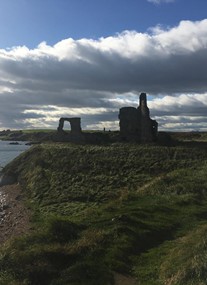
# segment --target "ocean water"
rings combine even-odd
[[[11,144],[10,145],[11,141],[0,141],[0,181],[1,179],[1,171],[4,166],[10,162],[20,154],[29,148],[31,146],[24,145],[27,143],[25,142],[18,142],[18,144]],[[5,215],[4,205],[7,205],[7,196],[0,191],[0,224],[4,221]]]
[[[20,154],[29,148],[31,147],[26,145],[24,145],[28,142],[22,142],[22,141],[15,145],[9,143],[14,143],[10,141],[0,141],[0,171],[4,166],[10,162]]]

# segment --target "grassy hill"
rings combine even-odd
[[[4,169],[5,175],[11,175],[17,178],[22,187],[27,198],[27,203],[32,212],[32,222],[33,231],[21,238],[8,242],[0,251],[0,284],[20,285],[107,285],[114,284],[114,274],[117,272],[134,278],[135,284],[156,285],[206,284],[207,272],[207,181],[206,177],[207,169],[207,146],[203,143],[170,147],[150,145],[125,144],[117,143],[103,146],[91,145],[76,145],[65,143],[51,143],[35,146],[17,158]]]

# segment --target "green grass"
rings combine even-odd
[[[25,129],[23,130],[22,131],[22,132],[27,134],[30,133],[39,133],[43,132],[44,133],[48,133],[56,131],[56,129]]]
[[[141,254],[134,263],[137,263],[134,268],[134,272],[138,277],[142,284],[155,284],[159,285],[164,284],[172,284],[181,285],[185,284],[189,285],[196,284],[206,284],[207,274],[206,267],[207,269],[207,254],[206,243],[207,223],[201,223],[181,237],[170,241],[166,241],[159,246],[151,249],[145,253]]]
[[[118,143],[104,146],[51,143],[36,146],[18,157],[4,169],[4,174],[15,175],[22,186],[27,200],[27,204],[33,213],[32,220],[34,231],[24,237],[8,242],[0,251],[0,284],[53,285],[80,285],[85,284],[107,285],[113,284],[113,272],[119,272],[125,275],[130,275],[139,280],[139,284],[150,285],[170,284],[174,285],[187,284],[206,284],[206,257],[205,238],[207,226],[207,181],[206,177],[207,167],[207,149],[187,146],[171,147],[147,145],[123,144]]]

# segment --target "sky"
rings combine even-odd
[[[82,129],[104,129],[119,130],[118,114],[121,107],[129,106],[138,107],[140,92],[146,92],[148,97],[148,105],[152,119],[156,119],[159,125],[159,130],[166,131],[207,131],[207,0],[45,0],[0,0],[0,130],[10,129],[57,128],[60,117],[81,117]]]

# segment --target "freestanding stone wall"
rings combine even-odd
[[[125,107],[121,108],[119,113],[120,125],[120,132],[121,138],[128,141],[133,140],[137,140],[141,142],[152,142],[156,140],[157,136],[158,127],[158,123],[150,118],[150,114],[149,109],[147,106],[147,100],[146,93],[141,93],[140,96],[139,100],[139,105],[137,109],[133,107]]]
[[[60,118],[59,123],[59,125],[57,129],[59,133],[60,132],[63,131],[64,123],[66,121],[68,121],[70,123],[71,127],[71,134],[77,135],[81,134],[81,119],[79,117],[76,117],[72,118]]]

